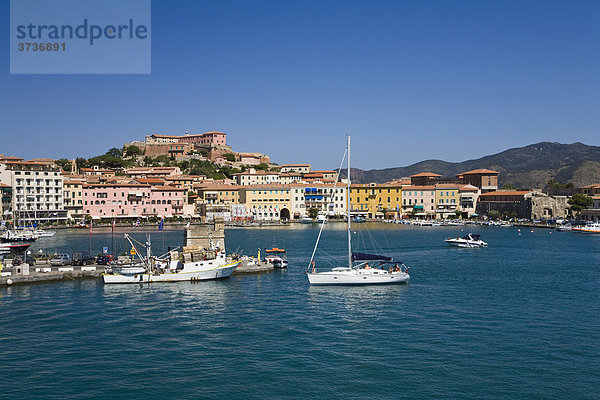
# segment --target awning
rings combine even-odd
[[[417,209],[422,209],[424,208],[423,205],[416,205],[412,208]]]
[[[362,253],[353,252],[352,255],[352,260],[355,261],[390,261],[393,259],[390,257],[372,254]]]

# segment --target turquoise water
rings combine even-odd
[[[0,397],[26,399],[102,398],[327,399],[399,398],[480,399],[600,399],[600,235],[522,230],[520,237],[516,228],[460,227],[416,227],[380,224],[357,224],[354,243],[365,251],[380,248],[411,266],[410,286],[363,287],[309,287],[304,273],[317,231],[313,226],[227,230],[227,247],[254,254],[257,247],[285,246],[289,253],[290,269],[262,275],[236,276],[224,281],[151,285],[107,286],[96,280],[75,281],[0,288]],[[343,263],[345,252],[344,224],[328,224],[322,240],[317,266]],[[40,239],[33,247],[69,251],[89,248],[89,235],[84,231],[59,231],[53,239]],[[479,233],[491,246],[485,249],[460,249],[445,246],[442,239],[468,231]],[[164,234],[152,231],[155,250],[182,242],[182,232],[168,229]],[[95,251],[111,245],[110,231],[94,231],[93,241]],[[127,249],[119,236],[116,246]]]

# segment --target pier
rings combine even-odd
[[[0,279],[0,286],[8,286],[18,284],[39,283],[64,280],[70,280],[88,278],[97,278],[101,276],[105,269],[104,265],[95,264],[80,266],[51,266],[47,264],[38,263],[34,266],[20,266],[4,267]],[[7,271],[11,271],[11,275],[4,275]]]

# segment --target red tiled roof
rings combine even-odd
[[[405,186],[404,185],[403,190],[427,190],[431,191],[435,190],[435,186],[414,186],[410,185],[412,186]]]
[[[169,186],[153,186],[155,187],[151,187],[151,191],[185,191],[185,189]]]
[[[440,177],[443,176],[435,173],[427,172],[423,172],[417,174],[411,175],[411,179],[413,177]]]
[[[500,172],[487,169],[475,169],[477,170],[473,170],[465,172],[457,175],[477,174],[500,174],[498,173]]]
[[[481,194],[480,197],[485,196],[521,196],[531,192],[529,191],[492,191],[494,192],[489,192]]]

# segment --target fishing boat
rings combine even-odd
[[[487,247],[487,243],[480,239],[480,235],[471,233],[461,238],[457,236],[456,238],[448,238],[444,241],[450,245],[459,247],[468,248],[483,247]]]
[[[283,269],[287,268],[288,264],[286,253],[285,249],[275,248],[267,249],[265,251],[267,255],[264,260],[267,262],[272,264],[274,268],[279,269]]]
[[[30,247],[30,243],[0,243],[0,255],[12,254],[19,255],[24,254],[26,250]]]
[[[206,280],[228,278],[239,265],[241,261],[226,256],[225,250],[218,246],[212,246],[211,240],[211,248],[204,251],[195,260],[193,254],[187,262],[186,257],[178,258],[174,251],[162,256],[156,257],[152,256],[150,235],[146,235],[146,243],[142,244],[134,240],[127,233],[125,237],[131,245],[141,262],[141,267],[136,266],[120,268],[109,268],[103,275],[104,284],[135,283],[172,282],[185,281],[201,281]],[[146,256],[142,255],[138,250],[138,245],[146,248]]]
[[[348,265],[334,268],[327,271],[318,271],[315,264],[315,255],[324,226],[322,223],[307,270],[307,274],[310,285],[361,285],[400,284],[408,283],[410,278],[407,267],[401,262],[394,261],[391,257],[362,253],[352,253],[352,246],[351,217],[348,211],[347,218]],[[350,193],[350,150],[351,138],[348,134],[346,151],[342,161],[347,154],[347,193]],[[347,196],[347,210],[350,210],[350,196]],[[373,264],[373,266],[369,266],[369,262]]]
[[[574,227],[573,226],[572,231],[587,233],[600,233],[600,222],[594,222],[583,226]]]

